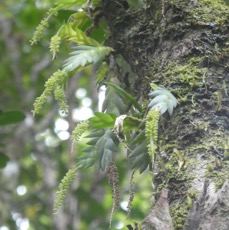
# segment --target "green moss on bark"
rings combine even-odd
[[[217,25],[221,25],[225,23],[225,22],[228,18],[228,8],[225,3],[224,1],[218,0],[200,0],[202,1],[197,1],[197,2],[196,6],[192,9],[188,10],[188,13],[191,15],[190,20],[196,24],[201,25],[209,25],[213,27]],[[194,19],[195,21],[192,20]]]
[[[184,226],[185,221],[190,207],[187,203],[188,202],[185,202],[181,203],[177,203],[174,205],[170,207],[170,211],[173,222],[174,229],[178,230],[182,230]]]

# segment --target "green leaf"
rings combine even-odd
[[[142,121],[142,120],[135,117],[134,117],[129,116],[125,118],[123,122],[123,130],[125,131],[138,130],[140,125],[141,125]]]
[[[0,152],[0,168],[4,168],[7,164],[8,160],[9,162],[9,157],[3,153]]]
[[[85,169],[90,167],[94,165],[95,163],[95,154],[94,152],[90,152],[88,153],[83,155],[79,157],[77,157],[77,167],[79,167]]]
[[[96,80],[97,84],[102,82],[104,79],[106,75],[107,69],[108,71],[108,66],[106,62],[103,62],[98,70],[96,74]]]
[[[139,169],[140,173],[141,173],[146,170],[146,169],[149,165],[150,159],[149,160],[149,155],[147,153],[143,153],[139,155],[133,160],[132,165],[132,169]]]
[[[131,141],[131,145],[135,145],[142,142],[146,139],[145,132],[145,130],[142,131],[142,132],[135,137],[134,138],[132,142]]]
[[[90,64],[94,64],[101,60],[113,50],[112,48],[103,46],[96,47],[90,46],[78,46],[74,48],[75,51],[71,53],[72,56],[66,60],[64,65],[63,66],[64,70],[71,71],[75,69],[80,66],[84,66]]]
[[[140,155],[146,152],[147,152],[147,145],[145,141],[141,143],[136,146],[131,152],[128,157],[130,158],[139,156]]]
[[[142,164],[142,160],[144,159],[144,154],[142,153],[140,154],[134,158],[133,162],[132,163],[132,169],[136,169],[140,168]]]
[[[149,166],[150,160],[149,156],[147,152],[147,144],[145,139],[139,142],[136,141],[136,139],[142,140],[142,136],[146,137],[141,133],[133,140],[138,143],[138,144],[133,147],[132,146],[132,151],[129,153],[128,158],[130,159],[131,163],[131,168],[134,169],[139,169],[140,173],[141,173]]]
[[[71,13],[71,18],[73,22],[70,23],[72,24],[70,24],[73,28],[77,28],[83,25],[87,22],[88,18],[87,16],[87,12],[83,11],[79,11],[79,12],[72,14]],[[86,34],[85,35],[86,37]]]
[[[56,3],[55,3],[58,7],[59,8],[68,8],[73,6],[76,7],[81,7],[79,8],[83,7],[83,5],[88,1],[86,0],[60,0]]]
[[[100,138],[103,134],[104,136],[105,131],[103,130],[93,130],[90,134],[85,137],[86,138]]]
[[[13,124],[18,123],[24,120],[26,116],[25,115],[25,114],[19,111],[12,111],[4,112],[0,111],[0,126],[9,125]]]
[[[112,162],[113,154],[113,152],[111,150],[107,149],[105,149],[104,153],[103,151],[103,156],[101,160],[101,169],[104,170],[105,170],[107,165],[111,162]]]
[[[150,159],[148,154],[144,154],[144,157],[142,159],[142,163],[140,167],[139,166],[139,170],[140,174],[146,170],[149,165],[149,163]]]
[[[98,161],[99,165],[99,168],[103,171],[105,170],[108,163],[112,161],[112,156],[114,152],[117,152],[117,147],[114,142],[109,135],[110,135],[109,133],[110,131],[108,130],[102,138],[98,141],[96,145]]]
[[[73,42],[77,43],[77,45],[82,46],[86,45],[87,46],[97,47],[101,47],[101,44],[97,42],[97,41],[92,38],[88,37],[84,32],[76,27],[75,22],[71,22],[73,23],[69,23],[63,26],[58,35],[62,37],[62,39],[67,39]]]
[[[124,90],[115,84],[111,82],[105,82],[105,84],[110,86],[114,88],[118,94],[125,98],[127,100],[137,109],[139,110],[137,111],[141,111],[142,109],[140,105],[138,103],[135,97],[134,97],[129,94]]]
[[[122,98],[117,93],[115,89],[109,86],[108,86],[105,93],[105,99],[102,106],[102,111],[108,113],[113,113],[117,115],[119,115],[126,114],[130,108],[130,105]]]
[[[82,151],[90,153],[92,154],[92,151],[95,157],[95,162],[98,166],[99,169],[104,170],[105,170],[107,165],[112,159],[114,153],[118,151],[117,142],[117,138],[112,131],[108,129],[109,130],[100,130],[100,132],[96,131],[94,131],[87,137],[91,136],[89,137],[91,138],[87,144],[90,145],[90,146]],[[97,135],[100,134],[100,137]]]
[[[94,129],[112,128],[114,127],[115,119],[116,119],[116,115],[112,114],[107,114],[99,112],[95,112],[95,116],[89,119],[89,126]]]
[[[99,139],[100,138],[94,138],[87,142],[88,145],[96,145],[96,144]]]
[[[148,106],[148,107],[152,109],[156,109],[160,111],[161,114],[165,113],[167,110],[170,116],[171,116],[173,112],[173,110],[177,105],[177,99],[166,89],[161,87],[156,90],[150,93],[149,96],[153,97],[155,98],[151,100]]]
[[[82,152],[93,152],[94,150],[94,146],[92,146],[82,149]]]

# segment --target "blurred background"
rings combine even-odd
[[[81,142],[74,146],[73,152],[71,151],[72,145],[70,138],[71,132],[79,122],[92,116],[94,111],[99,111],[104,97],[104,87],[98,90],[94,80],[97,68],[91,67],[72,78],[67,87],[67,97],[69,105],[69,115],[65,116],[59,112],[59,108],[53,98],[49,98],[40,115],[33,117],[32,112],[34,100],[43,92],[45,82],[62,64],[67,55],[64,46],[54,62],[49,51],[49,40],[58,30],[64,21],[68,20],[68,12],[61,12],[57,18],[51,19],[49,28],[45,33],[41,42],[31,47],[30,40],[36,27],[45,16],[48,10],[54,2],[50,0],[0,0],[0,6],[0,129],[0,230],[12,230],[16,229],[23,230],[46,230],[50,229],[61,230],[85,230],[89,229],[104,230],[109,228],[109,221],[112,204],[112,193],[105,174],[97,172],[93,169],[81,172],[77,176],[73,183],[60,213],[56,216],[52,213],[56,190],[59,183],[67,171],[75,164],[75,160],[81,149],[85,147],[85,143]],[[112,229],[126,229],[125,225],[143,219],[149,207],[148,202],[141,202],[150,200],[150,179],[144,175],[136,175],[135,197],[131,216],[126,221],[130,173],[125,160],[125,153],[121,148],[117,159],[119,172],[121,201],[120,209],[115,212],[112,222]]]

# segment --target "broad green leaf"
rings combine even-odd
[[[150,159],[148,154],[144,154],[144,157],[143,157],[141,166],[139,168],[140,174],[146,170],[149,165],[149,163]]]
[[[109,159],[111,159],[110,157],[112,156],[115,151],[116,153],[118,149],[117,146],[117,138],[112,131],[108,129],[109,130],[98,130],[101,132],[95,131],[94,131],[86,138],[90,137],[91,139],[86,143],[90,146],[82,151],[92,154],[92,151],[95,157],[95,161],[98,166],[99,169],[104,170],[105,170],[107,163],[109,163]],[[105,155],[105,153],[107,154],[109,155]]]
[[[95,116],[89,119],[89,126],[94,129],[109,128],[110,128],[114,127],[115,119],[116,119],[116,115],[112,114],[108,114],[97,112],[94,114]]]
[[[66,60],[64,66],[63,65],[64,70],[69,71],[71,71],[75,69],[80,66],[84,66],[90,64],[94,64],[101,60],[113,50],[112,48],[103,46],[98,47],[88,46],[78,46],[74,48],[75,51],[71,53],[72,56]]]
[[[63,38],[67,38],[71,41],[77,43],[77,45],[81,46],[85,45],[86,46],[93,46],[98,47],[102,46],[95,40],[89,37],[81,30],[76,27],[75,26],[75,22],[71,22],[73,23],[69,23],[64,26],[63,27],[60,32],[59,35],[60,36]]]
[[[102,111],[108,113],[113,113],[117,115],[119,115],[126,114],[128,111],[130,107],[130,105],[124,101],[124,99],[120,97],[115,90],[115,89],[109,86],[108,86],[105,93],[105,99],[102,106]]]
[[[102,45],[99,43],[94,39],[90,37],[89,37],[80,29],[77,27],[85,27],[86,24],[90,24],[89,20],[86,14],[86,12],[82,11],[84,12],[78,12],[74,14],[73,15],[72,22],[69,22],[62,26],[55,36],[58,36],[62,40],[67,39],[70,41],[77,43],[77,45],[82,46],[82,45],[93,46],[97,47]]]
[[[96,145],[96,144],[99,139],[100,138],[94,138],[87,142],[88,145]]]
[[[131,141],[131,145],[135,145],[144,141],[145,140],[146,140],[145,134],[145,130],[142,131],[142,132],[135,137],[134,138],[132,142]]]
[[[155,98],[151,100],[148,106],[148,107],[152,109],[156,109],[160,111],[161,114],[165,113],[167,110],[170,116],[171,116],[173,112],[173,110],[177,105],[177,99],[166,89],[161,87],[157,89],[149,94],[150,97],[154,97]],[[155,88],[154,84],[153,87]]]
[[[128,156],[129,160],[130,158],[131,164],[132,169],[139,169],[140,173],[141,173],[148,167],[150,160],[149,156],[147,152],[147,145],[144,133],[142,133],[138,135],[134,140],[137,144],[132,150],[129,154]],[[143,136],[145,138],[142,140]],[[138,141],[135,140],[139,139],[138,140]]]
[[[106,23],[106,21],[102,20],[100,23],[100,27],[93,29],[90,35],[90,37],[98,42],[102,45],[104,45],[104,43],[107,39],[109,37],[107,29],[108,27]],[[89,26],[87,28],[91,29],[89,27]],[[87,31],[86,27],[85,30]]]
[[[143,121],[139,119],[134,117],[129,116],[125,118],[123,122],[123,130],[125,131],[138,130],[140,125],[142,122]]]
[[[73,6],[75,7],[79,7],[79,8],[83,7],[83,5],[88,1],[86,0],[60,0],[55,3],[56,4],[58,8],[68,8]]]
[[[145,141],[143,142],[138,144],[131,152],[128,157],[130,158],[139,156],[140,155],[144,153],[147,153],[147,145]]]
[[[101,169],[104,170],[106,169],[106,166],[110,163],[108,162],[112,162],[113,154],[113,152],[109,149],[105,149],[105,152],[104,150],[103,155],[101,161]]]
[[[82,149],[82,152],[93,152],[94,150],[94,146],[92,146]]]
[[[0,126],[8,125],[18,123],[24,120],[26,116],[22,112],[18,111],[12,111],[4,112],[0,111]]]
[[[149,165],[150,160],[148,154],[146,153],[141,153],[143,154],[139,155],[133,160],[132,165],[132,169],[139,169],[140,173],[144,172]]]
[[[83,155],[77,158],[77,166],[82,168],[85,169],[90,167],[94,165],[96,160],[95,158],[95,154],[94,152],[90,152],[88,153]]]
[[[3,153],[0,152],[0,168],[4,168],[7,164],[8,160],[9,162],[9,157]]]
[[[83,11],[80,11],[71,15],[71,19],[74,21],[70,24],[73,26],[75,27],[73,28],[79,28],[77,27],[81,26],[81,24],[85,22],[85,19],[86,21],[88,17],[87,16],[87,12]]]
[[[108,114],[100,112],[96,112],[93,114],[101,120],[105,122],[110,121],[111,122],[115,120],[117,116],[114,114]]]
[[[103,62],[100,67],[96,74],[96,80],[97,84],[103,81],[106,75],[107,69],[108,71],[108,66],[106,62]]]
[[[107,136],[103,136],[97,143],[96,145],[97,151],[99,155],[105,151],[105,149],[108,149],[112,151],[117,151],[117,147],[115,146],[114,142],[111,138]]]
[[[130,102],[137,110],[138,108],[138,111],[141,111],[142,109],[140,105],[138,104],[137,99],[129,94],[124,90],[115,84],[110,82],[105,82],[105,84],[110,86],[114,88],[119,94],[120,95]]]
[[[68,39],[73,42],[77,43],[77,45],[81,46],[85,45],[88,46],[92,46],[99,47],[102,45],[97,42],[97,41],[92,38],[88,37],[84,32],[76,27],[73,23],[66,24],[67,32],[70,31],[71,33],[72,34],[68,36]],[[74,29],[73,27],[74,25]]]
[[[90,139],[87,143],[87,144],[93,146],[88,148],[87,148],[84,150],[82,150],[86,152],[93,151],[91,150],[95,148],[96,147],[94,147],[98,141],[104,134],[105,133],[104,129],[100,130],[94,130],[87,136],[84,138],[90,138]],[[91,147],[92,149],[90,149]]]
[[[100,138],[103,134],[104,136],[105,131],[103,130],[93,130],[90,134],[85,137],[86,138]]]
[[[141,167],[142,161],[144,158],[144,154],[143,153],[139,154],[138,156],[136,156],[132,162],[132,169],[137,169]]]
[[[159,103],[163,101],[165,101],[169,100],[169,97],[167,95],[163,94],[164,95],[159,95],[157,96],[152,100],[150,102],[148,106],[148,107],[152,107]]]
[[[105,144],[104,145],[104,149],[108,149],[112,151],[113,152],[117,152],[118,151],[117,147],[114,142],[114,141],[110,136],[108,139],[107,137]]]

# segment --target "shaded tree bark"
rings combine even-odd
[[[228,43],[229,27],[229,10],[224,1],[195,0],[191,1],[179,0],[172,0],[162,1],[154,0],[149,8],[138,10],[130,9],[126,0],[109,1],[103,0],[103,13],[108,23],[111,33],[108,43],[116,52],[110,60],[110,67],[116,73],[116,77],[120,83],[121,87],[135,95],[142,101],[147,100],[150,88],[149,83],[153,82],[168,88],[179,99],[179,106],[171,119],[167,118],[160,121],[159,146],[157,157],[154,182],[158,196],[158,202],[143,222],[143,226],[147,224],[146,229],[202,229],[210,230],[217,229],[225,230],[229,228],[228,178],[229,128],[228,92],[229,78],[229,67],[228,63],[229,53]],[[168,191],[168,202],[170,211],[166,218],[158,225],[154,220],[155,208],[163,197],[163,191],[166,187]],[[117,60],[120,54],[128,65],[121,66]],[[171,215],[173,226],[168,225],[169,215]]]

